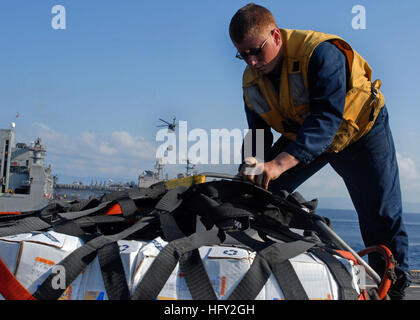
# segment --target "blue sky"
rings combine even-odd
[[[137,181],[137,175],[144,170],[153,168],[156,146],[158,118],[188,120],[188,129],[201,128],[208,130],[212,128],[246,128],[241,89],[241,79],[244,63],[234,58],[235,50],[229,39],[228,26],[232,15],[242,6],[249,2],[236,0],[223,1],[183,0],[178,1],[108,0],[36,1],[0,0],[0,37],[2,44],[0,52],[0,127],[6,129],[19,111],[16,127],[17,140],[27,142],[40,136],[48,147],[48,161],[62,180],[69,176],[116,178]],[[370,1],[297,0],[293,1],[258,1],[273,12],[281,28],[310,29],[336,34],[348,41],[369,63],[373,70],[373,78],[381,78],[390,116],[390,121],[398,153],[404,200],[410,202],[420,202],[420,151],[417,147],[420,136],[418,121],[420,117],[420,93],[417,76],[420,72],[417,54],[420,50],[418,13],[420,9],[420,1]],[[331,169],[326,168],[302,186],[303,193],[309,197],[348,197],[344,185]],[[50,24],[55,15],[50,12],[54,5],[63,5],[66,10],[66,30],[54,30]],[[366,8],[366,30],[352,29],[352,7],[361,4]],[[234,169],[222,166],[211,169],[227,172]],[[172,174],[184,166],[167,169]],[[199,171],[209,169],[198,166]]]

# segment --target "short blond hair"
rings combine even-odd
[[[250,3],[238,10],[232,18],[229,27],[229,32],[231,39],[234,43],[241,43],[247,35],[252,35],[256,36],[268,32],[274,28],[278,28],[274,17],[270,11],[264,7],[253,3]]]

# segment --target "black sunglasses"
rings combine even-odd
[[[260,46],[256,48],[252,48],[247,51],[249,52],[239,52],[238,50],[235,57],[239,59],[244,60],[248,59],[249,56],[255,56],[260,55],[265,45],[270,37],[268,37]],[[271,37],[271,34],[270,35]]]

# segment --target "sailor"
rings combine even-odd
[[[279,29],[271,12],[262,6],[250,3],[237,11],[231,20],[229,30],[231,39],[237,50],[236,57],[247,63],[242,82],[245,111],[252,139],[245,138],[244,144],[252,140],[252,154],[243,154],[245,159],[238,172],[251,181],[275,193],[284,190],[291,192],[328,163],[343,179],[358,215],[362,237],[366,246],[383,244],[391,250],[397,262],[397,279],[389,292],[391,299],[403,299],[405,290],[411,282],[408,273],[408,237],[403,223],[401,193],[395,147],[389,125],[388,114],[383,95],[379,90],[382,81],[372,81],[372,70],[366,61],[344,40],[337,36],[314,31]],[[379,275],[383,274],[384,262],[378,257],[369,255],[369,262]],[[258,140],[257,128],[264,131],[264,154],[256,154]],[[274,144],[271,129],[282,134]]]

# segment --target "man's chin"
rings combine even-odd
[[[262,75],[266,75],[267,73],[266,68],[262,67],[264,68],[254,69],[256,70],[258,74]]]
[[[265,66],[257,69],[254,70],[256,70],[258,74],[263,75],[268,75],[271,71],[272,73],[272,69],[268,68],[270,67]]]

